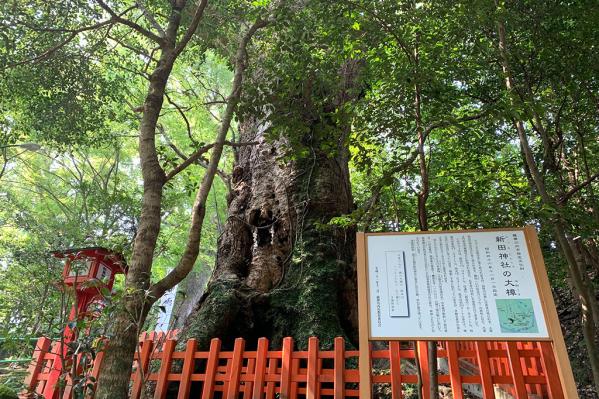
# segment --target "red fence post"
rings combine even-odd
[[[507,342],[507,350],[509,366],[513,381],[517,399],[526,399],[528,396],[524,379],[522,372],[519,352],[517,346],[516,342]]]
[[[168,375],[170,371],[172,362],[172,355],[175,348],[176,343],[177,342],[171,339],[168,339],[163,347],[161,364],[159,369],[158,378],[155,390],[154,399],[163,399],[166,397],[168,385]]]
[[[417,341],[419,361],[421,370],[422,382],[422,388],[424,392],[423,396],[425,399],[429,399],[430,385],[429,373],[428,356],[428,341]]]
[[[561,384],[559,380],[559,373],[555,359],[552,344],[549,342],[540,342],[539,344],[540,348],[541,360],[544,373],[547,383],[549,394],[551,399],[563,399],[564,395]]]
[[[282,361],[281,372],[281,388],[280,395],[281,399],[288,399],[290,394],[291,388],[291,364],[293,349],[293,339],[290,337],[285,337],[283,340]]]
[[[403,397],[402,389],[401,368],[400,341],[390,341],[389,345],[390,359],[391,386],[392,399],[402,399]]]
[[[266,385],[266,399],[273,399],[275,396],[275,382],[273,381],[268,381]],[[268,368],[268,375],[271,376],[276,375],[277,371],[277,364],[278,360],[275,358],[271,358],[269,359]]]
[[[343,399],[345,396],[345,381],[344,377],[345,367],[345,343],[343,337],[336,337],[334,341],[334,399]]]
[[[454,399],[463,399],[463,391],[461,378],[460,373],[459,360],[455,341],[446,341],[447,358],[449,367],[450,378],[453,396]]]
[[[130,398],[135,399],[139,399],[144,385],[145,381],[144,381],[148,367],[154,344],[153,340],[145,340],[142,345],[141,352],[138,361],[137,365],[137,369],[134,375],[133,381],[133,385],[131,393]]]
[[[266,369],[268,350],[268,339],[264,338],[260,338],[258,341],[256,359],[256,364],[255,371],[253,392],[252,397],[254,399],[261,399],[264,391],[264,385]]]
[[[307,373],[307,386],[306,399],[318,399],[320,392],[318,382],[318,361],[319,341],[317,337],[310,337],[308,341],[308,350]]]
[[[34,350],[32,360],[29,366],[28,370],[28,374],[25,380],[25,386],[28,391],[34,391],[39,381],[38,378],[44,364],[44,356],[49,350],[51,344],[51,340],[46,337],[40,337],[37,342]]]
[[[233,355],[231,362],[231,367],[230,371],[228,389],[226,395],[226,399],[236,399],[239,392],[240,382],[240,377],[243,359],[243,353],[245,346],[245,342],[243,338],[237,338],[235,341]]]
[[[221,343],[220,339],[216,338],[211,340],[210,351],[209,351],[206,369],[205,379],[201,399],[211,399],[213,395],[214,391],[214,386],[216,373],[219,361],[219,358]]]
[[[489,364],[489,360],[487,350],[487,345],[485,341],[476,341],[476,347],[477,359],[480,373],[482,392],[483,390],[483,399],[495,399],[491,370]]]
[[[184,354],[184,358],[178,395],[178,399],[188,399],[191,386],[191,377],[193,373],[194,369],[195,361],[195,354],[197,346],[197,343],[195,339],[189,339],[186,344],[186,349]]]

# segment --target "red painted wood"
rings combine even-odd
[[[230,374],[228,379],[229,383],[226,395],[226,399],[236,399],[239,393],[240,383],[240,378],[243,359],[243,353],[245,346],[245,340],[242,338],[236,338],[234,346],[233,356],[231,360],[231,365]]]
[[[162,357],[161,365],[159,370],[157,383],[156,385],[154,397],[156,399],[164,399],[166,396],[169,382],[168,377],[171,368],[172,362],[172,355],[175,349],[176,341],[172,340],[167,340],[164,345],[163,350],[161,353]]]
[[[24,383],[25,387],[28,391],[34,391],[39,381],[39,375],[45,363],[44,358],[45,354],[49,351],[51,344],[51,340],[46,337],[40,337],[37,342],[33,354],[32,360],[29,366],[28,370],[28,374],[26,378]]]
[[[344,399],[345,381],[344,375],[345,371],[345,343],[343,337],[336,337],[334,341],[334,399]]]
[[[308,399],[358,397],[358,390],[353,387],[346,388],[346,383],[359,383],[358,369],[345,369],[346,358],[358,358],[358,351],[345,351],[343,338],[336,338],[333,351],[320,351],[317,337],[309,339],[307,351],[293,351],[293,339],[284,339],[282,350],[269,351],[267,339],[259,339],[256,351],[245,351],[242,339],[238,339],[232,351],[220,351],[220,340],[212,340],[210,352],[197,352],[195,340],[188,341],[185,352],[175,352],[176,341],[166,338],[172,335],[155,333],[153,342],[148,339],[141,343],[141,354],[135,353],[139,370],[132,374],[132,398],[139,397],[144,388],[140,372],[145,371],[145,379],[156,383],[154,394],[155,399],[163,399],[169,384],[177,381],[179,385],[178,399],[188,398],[192,381],[203,382],[203,392],[198,397],[202,399],[211,399],[217,390],[226,399],[267,399],[304,397]],[[462,384],[481,384],[485,399],[494,398],[493,389],[494,384],[517,398],[526,398],[528,392],[555,399],[564,399],[551,343],[512,343],[479,341],[475,342],[440,342],[439,357],[447,357],[450,373],[439,375],[439,383],[452,385],[454,399],[463,397]],[[390,384],[392,399],[401,399],[401,384],[418,382],[415,374],[401,374],[401,358],[412,359],[417,355],[413,349],[401,349],[400,342],[392,341],[387,350],[371,350],[372,359],[389,359],[390,373],[378,373],[372,376],[372,384]],[[54,387],[49,384],[56,370],[44,369],[44,365],[55,361],[59,343],[54,343],[54,353],[47,353],[51,342],[46,339],[39,342],[33,357],[39,361],[31,363],[27,385],[41,393],[47,390],[46,398],[56,399]],[[417,342],[421,362],[424,388],[428,388],[427,342]],[[460,375],[460,360],[478,365],[479,375]],[[207,366],[204,374],[194,374],[195,359],[206,359]],[[100,352],[89,374],[97,377],[104,352]],[[173,359],[183,360],[183,367],[180,373],[170,371]],[[147,372],[151,360],[161,360],[160,369],[155,372]],[[219,359],[226,360],[227,366],[219,366]],[[63,397],[70,397],[70,392],[66,388]],[[155,350],[162,347],[162,353]]]
[[[274,358],[270,358],[269,361],[268,372],[268,376],[270,377],[276,375],[278,366],[277,368],[278,359]],[[268,384],[267,382],[266,393],[266,399],[273,399],[275,396],[275,380],[270,381],[270,378]]]
[[[291,364],[293,348],[293,339],[290,337],[285,337],[283,340],[282,361],[281,372],[281,382],[280,399],[289,399],[291,391],[291,375],[292,371],[291,368],[292,364]]]
[[[319,395],[318,372],[318,360],[319,342],[318,338],[314,337],[310,337],[308,341],[308,353],[307,376],[307,394],[306,399],[318,399]]]
[[[212,399],[214,392],[215,378],[217,370],[220,350],[221,346],[221,342],[219,338],[215,338],[211,340],[210,351],[209,351],[205,375],[205,378],[201,398]]]
[[[478,367],[479,367],[481,383],[483,394],[483,399],[495,399],[491,370],[489,364],[489,359],[487,351],[487,343],[484,341],[476,341],[475,345],[476,347]]]
[[[516,399],[527,399],[528,395],[522,371],[521,367],[520,356],[518,352],[517,344],[514,342],[507,342],[508,363],[510,368],[510,372],[513,379],[513,382],[516,395]]]
[[[247,363],[247,367],[242,369],[243,387],[242,385],[243,399],[251,399],[253,390],[253,381],[249,378],[247,376],[253,373],[255,374],[255,370],[256,360],[255,358],[249,358]]]
[[[454,399],[463,399],[463,394],[462,381],[460,375],[460,371],[459,360],[455,341],[449,341],[446,343],[447,353],[447,357],[449,368],[451,384],[452,391]]]
[[[564,399],[564,395],[561,384],[558,377],[559,375],[551,342],[540,342],[539,345],[542,365],[547,382],[547,386],[550,398],[553,399]]]
[[[428,354],[428,341],[417,341],[418,353],[420,364],[422,379],[423,396],[425,399],[429,399],[430,383],[429,375]]]
[[[144,380],[147,376],[147,372],[151,355],[153,350],[154,342],[148,339],[144,341],[141,348],[140,359],[138,360],[137,369],[134,375],[134,379],[132,388],[130,396],[131,399],[138,399],[140,398],[143,387],[145,381]]]
[[[58,342],[54,342],[51,348],[51,365],[43,391],[43,397],[50,399],[54,397],[55,391],[58,391],[57,383],[62,372],[62,358],[66,353],[66,347],[63,346],[61,341],[56,341]]]
[[[188,399],[191,386],[191,379],[195,364],[195,354],[197,346],[197,343],[195,339],[191,339],[187,341],[186,348],[184,355],[183,365],[180,382],[178,395],[178,399]]]
[[[389,343],[390,361],[391,387],[392,399],[403,399],[402,386],[401,365],[400,342],[398,341],[392,341]]]
[[[255,372],[253,392],[252,399],[262,399],[264,390],[264,385],[268,352],[268,339],[264,338],[260,338],[258,341]]]

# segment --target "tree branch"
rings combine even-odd
[[[206,209],[206,201],[214,180],[230,126],[241,95],[243,76],[246,67],[247,57],[246,47],[257,30],[267,25],[267,21],[258,18],[243,36],[238,46],[235,58],[235,70],[233,82],[227,105],[213,149],[205,174],[198,190],[192,211],[189,234],[185,250],[176,267],[161,280],[150,288],[150,294],[151,300],[155,301],[167,291],[183,280],[192,269],[199,253],[199,248],[202,227]]]
[[[14,63],[8,65],[7,68],[11,68],[32,62],[35,63],[44,59],[50,56],[57,51],[69,43],[80,33],[91,30],[94,30],[107,25],[113,24],[115,22],[114,18],[109,20],[103,21],[93,25],[73,30],[70,30],[70,33],[67,38],[55,46],[32,58]]]
[[[157,43],[162,47],[165,43],[165,40],[163,38],[144,28],[138,24],[132,21],[122,17],[122,13],[118,14],[112,9],[102,0],[95,0],[105,11],[109,13],[113,20],[129,27],[141,34],[147,38]]]
[[[585,187],[589,185],[598,178],[599,178],[599,173],[596,173],[580,184],[570,190],[559,198],[558,202],[557,200],[558,205],[561,205],[567,202],[572,196]]]
[[[160,37],[165,37],[166,35],[165,31],[162,28],[158,23],[154,17],[145,7],[142,3],[138,1],[134,4],[142,11],[142,13],[146,19],[159,34]]]
[[[196,31],[200,21],[202,17],[207,4],[208,0],[199,0],[197,7],[190,25],[184,35],[180,41],[176,46],[174,50],[174,56],[177,57],[181,53],[188,43],[193,35]]]
[[[205,153],[217,145],[216,141],[215,143],[210,144],[203,146],[198,149],[188,157],[179,165],[169,172],[166,176],[166,181],[168,181],[174,177],[193,163],[196,163],[201,157]],[[234,147],[240,147],[250,145],[257,145],[259,142],[249,142],[237,143],[228,141],[224,141],[222,145],[226,145]],[[179,156],[183,155],[178,149],[175,151]]]

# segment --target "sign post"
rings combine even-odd
[[[370,340],[464,340],[551,341],[565,397],[578,398],[576,388],[535,229],[532,225],[521,229],[509,229],[400,233],[358,233],[357,241],[360,347],[360,399],[369,399],[371,394]]]

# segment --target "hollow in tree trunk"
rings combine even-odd
[[[351,212],[353,204],[349,181],[348,150],[344,143],[348,129],[341,128],[328,121],[312,121],[303,127],[307,133],[301,138],[307,155],[293,160],[288,157],[290,149],[284,137],[272,142],[266,139],[264,126],[257,124],[253,118],[247,118],[240,123],[241,141],[258,141],[258,145],[239,148],[234,168],[232,190],[228,199],[228,218],[218,244],[216,265],[206,292],[187,321],[184,336],[197,338],[200,346],[205,348],[212,337],[220,337],[227,346],[236,337],[246,337],[250,345],[259,337],[269,337],[276,346],[284,336],[293,336],[300,347],[306,346],[308,337],[317,335],[323,346],[331,346],[335,336],[344,336],[357,343],[357,301],[354,254],[354,232],[327,225],[332,217]],[[321,150],[323,139],[331,143],[332,134],[339,145],[332,153]]]

